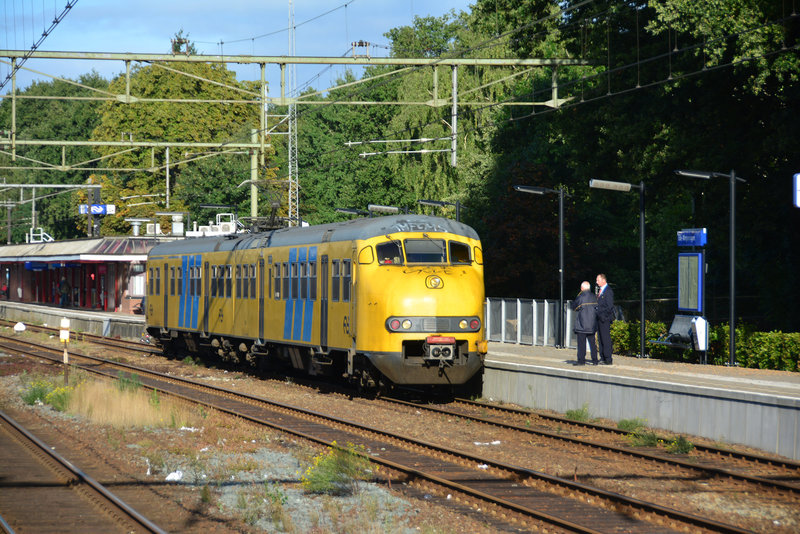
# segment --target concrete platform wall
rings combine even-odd
[[[484,378],[483,396],[535,409],[547,409],[562,413],[588,405],[590,416],[607,418],[616,421],[636,418],[645,419],[650,427],[705,437],[722,442],[743,444],[800,461],[800,399],[631,378],[618,376],[503,362],[487,361]]]
[[[85,313],[80,311],[68,309],[59,309],[35,306],[26,306],[20,303],[6,304],[0,302],[0,319],[40,325],[45,324],[51,327],[58,328],[63,317],[70,318],[70,330],[126,339],[139,339],[144,330],[144,318],[126,315],[113,316],[109,314],[102,315]]]

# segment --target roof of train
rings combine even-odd
[[[155,247],[150,251],[150,255],[194,254],[211,251],[230,251],[265,247],[298,246],[329,242],[359,240],[401,232],[446,232],[478,240],[479,238],[475,230],[465,224],[448,219],[423,215],[407,214],[372,218],[360,218],[338,223],[334,223],[304,227],[293,227],[255,234],[234,234],[225,236],[185,239],[162,244]]]

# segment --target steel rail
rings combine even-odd
[[[78,482],[91,488],[96,494],[109,503],[125,517],[146,532],[165,534],[167,533],[131,507],[107,489],[53,450],[4,412],[0,411],[0,421],[22,437],[40,454],[45,455],[53,461],[61,468],[70,473]]]
[[[800,486],[784,482],[738,472],[714,466],[704,466],[683,460],[617,446],[598,443],[585,439],[566,436],[552,432],[525,427],[487,418],[465,414],[443,408],[420,404],[389,397],[381,397],[384,401],[416,409],[421,409],[440,414],[457,417],[501,428],[544,437],[568,443],[615,453],[626,456],[668,465],[705,474],[732,479],[764,487],[771,490],[780,490],[787,491],[800,498]],[[627,432],[620,432],[627,435]],[[478,404],[482,407],[487,406]]]
[[[642,513],[683,524],[716,532],[743,533],[748,531],[740,528],[658,505],[535,471],[479,457],[460,451],[365,426],[345,419],[329,416],[290,405],[188,379],[160,373],[133,365],[110,361],[88,355],[72,354],[79,357],[150,376],[160,381],[203,389],[221,397],[236,398],[251,405],[260,404],[307,419],[320,420],[330,427],[356,429],[362,436],[366,433],[396,442],[400,442],[406,450],[426,450],[434,452],[434,457],[444,455],[472,465],[484,465],[499,476],[500,480],[521,483],[529,487],[538,483],[542,483],[575,492],[589,498],[601,499],[610,505],[608,509],[619,512],[619,507],[628,508],[627,516]],[[142,381],[142,386],[159,389],[163,393],[172,395],[194,403],[200,403],[238,417],[329,446],[336,446],[324,439],[268,420],[250,416],[234,409],[179,393],[172,392],[162,387],[148,385],[146,381]],[[51,359],[58,361],[59,350],[27,341],[23,342],[11,339],[16,343],[22,343],[55,353]],[[529,517],[545,520],[538,511],[523,507]],[[430,474],[414,470],[415,475],[438,484]],[[81,367],[88,371],[118,378],[97,368]],[[446,487],[454,491],[461,491],[458,483],[449,480]],[[368,459],[381,463],[385,460],[368,455]],[[506,508],[505,503],[494,500],[495,505]],[[573,522],[568,522],[562,527],[572,529]],[[10,350],[18,350],[6,343],[1,343]],[[558,519],[559,525],[564,519]],[[477,494],[473,488],[473,495]]]

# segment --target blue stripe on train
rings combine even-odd
[[[311,341],[311,335],[313,320],[314,299],[313,301],[309,292],[308,297],[304,303],[303,339],[306,343]],[[308,250],[308,260],[310,264],[315,264],[317,257],[317,247],[310,247]]]
[[[282,295],[285,300],[284,332],[283,337],[287,340],[291,339],[292,333],[292,322],[294,306],[294,300],[286,297],[289,295]],[[289,252],[289,256],[290,272],[285,274],[291,275],[291,265],[296,263],[297,253],[297,248],[291,248]],[[291,282],[287,285],[291,286]],[[291,292],[291,287],[289,287],[289,288]]]
[[[181,282],[181,293],[179,301],[179,305],[178,326],[182,328],[186,326],[186,307],[187,309],[186,299],[188,294],[187,289],[188,256],[183,256],[181,259],[181,269],[182,273]]]
[[[300,340],[302,331],[303,307],[303,301],[298,298],[302,293],[301,286],[304,280],[300,275],[301,275],[300,263],[305,262],[307,249],[301,247],[298,252],[297,262],[294,266],[294,272],[297,273],[297,294],[293,295],[295,302],[295,308],[292,338],[292,340]]]
[[[198,325],[199,307],[200,297],[196,291],[192,298],[192,324],[191,328],[196,330]],[[200,267],[202,263],[201,255],[195,255],[194,258],[194,267]],[[202,277],[199,279],[202,280]]]

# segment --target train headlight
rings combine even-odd
[[[412,324],[413,323],[409,320],[407,319],[403,321],[402,324],[403,329],[407,330],[411,328]]]
[[[443,287],[443,281],[440,276],[432,275],[427,277],[426,282],[426,286],[431,289],[439,289]]]
[[[467,328],[468,326],[468,322],[465,320],[461,320],[459,323],[459,328],[463,330]]]

